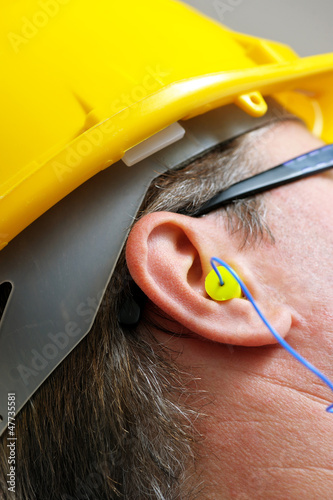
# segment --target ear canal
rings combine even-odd
[[[221,285],[219,277],[213,268],[205,279],[205,289],[208,295],[214,300],[218,301],[222,301],[229,300],[233,298],[242,298],[242,293],[241,288],[239,284],[229,271],[225,268],[221,266],[217,267],[223,282],[223,285]]]

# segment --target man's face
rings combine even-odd
[[[221,349],[219,355],[212,353],[212,363],[208,369],[203,367],[201,375],[204,379],[209,371],[212,391],[215,397],[210,422],[212,439],[208,438],[210,452],[216,459],[210,474],[211,481],[217,481],[227,498],[253,498],[254,491],[258,498],[282,499],[315,498],[329,498],[333,484],[332,477],[333,415],[325,412],[325,408],[333,402],[333,394],[328,387],[278,345],[259,348],[230,347],[228,351]],[[268,222],[275,238],[274,245],[268,242],[244,250],[253,272],[264,288],[265,294],[273,301],[281,301],[292,309],[292,322],[290,331],[286,338],[288,343],[333,381],[333,279],[332,260],[333,238],[333,172],[329,171],[273,190],[265,198]],[[278,126],[258,143],[258,150],[264,170],[323,145],[300,125],[295,123],[286,123]]]
[[[257,266],[261,276],[274,276],[266,281],[273,290],[282,290],[286,302],[294,309],[293,320],[293,334],[286,339],[314,364],[319,366],[333,380],[333,274],[332,261],[333,239],[333,170],[324,173],[275,189],[266,198],[268,213],[268,221],[276,241],[275,245],[262,248],[262,262]],[[320,146],[319,141],[311,136],[302,126],[295,124],[286,124],[277,129],[272,139],[273,145],[265,144],[265,150],[262,150],[263,160],[269,163],[278,163],[288,157],[297,156],[307,150]],[[307,391],[318,395],[318,380],[306,371],[295,360],[295,372],[307,381]],[[333,401],[333,394],[323,386],[319,393]],[[280,270],[274,274],[274,267]],[[283,271],[281,276],[281,263]]]

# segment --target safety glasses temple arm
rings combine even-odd
[[[328,145],[310,152],[251,177],[237,183],[223,191],[218,193],[199,208],[193,215],[196,217],[206,214],[232,201],[236,201],[280,186],[327,170],[333,167],[333,145]]]

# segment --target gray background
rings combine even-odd
[[[327,52],[333,52],[333,0],[182,0],[207,15],[218,20],[232,29],[245,33],[287,43],[300,55],[304,56]]]

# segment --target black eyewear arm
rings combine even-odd
[[[235,184],[223,191],[218,193],[199,208],[192,216],[197,217],[204,215],[225,205],[233,201],[239,200],[289,183],[327,170],[333,167],[333,144],[329,144],[310,152],[246,179]]]

